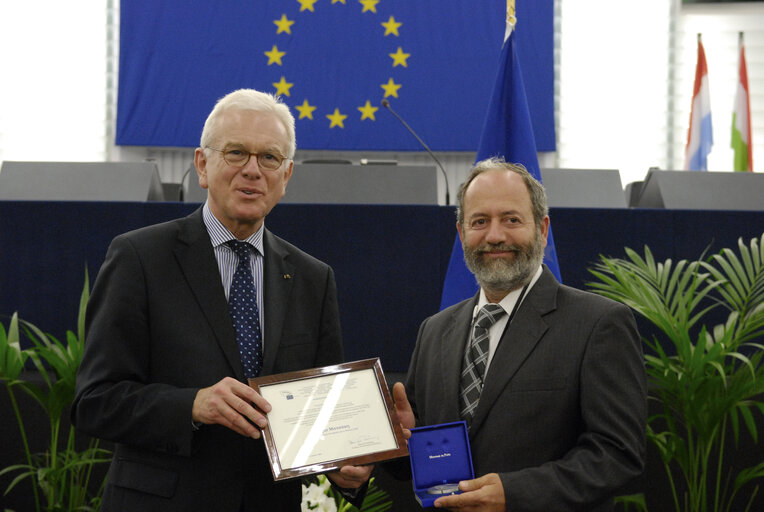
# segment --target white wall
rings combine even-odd
[[[638,2],[614,2],[606,0],[584,0],[565,2],[561,2],[560,71],[559,75],[558,158],[561,167],[620,168],[623,184],[642,179],[650,167],[672,170],[683,169],[697,52],[697,33],[701,32],[709,69],[714,137],[715,142],[709,157],[709,171],[731,171],[733,160],[730,145],[732,110],[738,74],[738,31],[745,31],[752,119],[755,170],[764,171],[764,2],[681,5],[680,0],[645,0]]]
[[[672,0],[643,0],[639,2],[615,2],[607,0],[582,0],[574,2],[562,2],[561,16],[558,129],[558,157],[561,168],[591,168],[620,169],[622,184],[642,179],[648,168],[665,166],[667,152],[666,123],[668,96],[667,87]]]
[[[106,159],[108,140],[107,50],[106,3],[102,0],[79,0],[72,2],[53,0],[29,0],[17,1],[3,0],[0,5],[0,160],[95,161]]]

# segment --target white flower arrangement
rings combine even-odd
[[[318,476],[319,484],[312,483],[308,486],[302,485],[302,495],[301,512],[337,512],[337,505],[333,496],[330,496],[331,488],[329,481],[323,474]]]
[[[318,483],[312,483],[307,486],[302,484],[302,493],[301,512],[350,512],[359,510],[339,494],[334,492],[328,479],[325,475],[318,475]],[[386,492],[376,487],[373,477],[369,482],[369,487],[360,512],[382,512],[388,510],[392,507],[392,501]]]

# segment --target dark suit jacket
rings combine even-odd
[[[299,481],[274,484],[262,441],[246,438],[222,426],[204,425],[197,431],[192,430],[191,411],[196,392],[230,375],[244,381],[243,371],[218,267],[200,209],[186,218],[133,231],[114,238],[95,283],[87,311],[87,337],[71,417],[78,428],[90,435],[116,442],[102,511],[238,511],[244,498],[249,510],[298,510],[301,497]],[[334,364],[343,360],[335,280],[331,268],[267,231],[264,236],[264,375]]]
[[[500,474],[510,512],[543,511],[610,510],[615,489],[642,472],[645,444],[646,408],[646,380],[641,345],[633,316],[627,307],[596,295],[560,285],[546,267],[518,310],[515,317],[503,335],[492,360],[469,435],[476,477],[493,472]],[[407,393],[421,426],[459,420],[459,377],[476,297],[457,304],[423,321],[407,377]]]

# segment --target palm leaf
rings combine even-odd
[[[18,316],[15,312],[11,318],[8,331],[0,324],[0,379],[8,381],[15,381],[19,376],[24,367],[27,356],[26,352],[22,351],[20,347],[19,331],[18,326]]]
[[[40,404],[48,416],[50,424],[50,442],[45,452],[34,456],[24,440],[24,450],[28,464],[8,466],[0,471],[0,475],[19,472],[6,489],[6,494],[27,477],[32,483],[35,499],[36,510],[42,510],[38,497],[41,490],[47,503],[44,508],[50,511],[97,510],[103,490],[103,483],[94,496],[90,496],[89,485],[93,466],[110,461],[110,452],[97,448],[97,443],[82,451],[77,451],[74,428],[70,428],[68,438],[61,447],[60,436],[61,415],[73,400],[77,369],[81,361],[84,343],[86,305],[89,297],[89,282],[86,269],[85,281],[80,298],[80,310],[78,316],[76,333],[67,330],[65,342],[60,341],[31,323],[20,320],[14,314],[8,333],[0,324],[0,376],[9,387],[19,388]],[[41,385],[31,381],[21,380],[20,374],[25,362],[31,360],[43,380]],[[20,350],[19,338],[22,331],[33,344],[30,348]],[[26,440],[22,417],[17,412],[17,420],[22,432],[22,438]]]
[[[647,246],[642,255],[625,247],[625,258],[601,257],[589,270],[595,281],[586,284],[596,293],[623,303],[656,326],[665,337],[643,338],[652,353],[644,354],[649,384],[649,399],[660,402],[662,410],[648,418],[647,437],[660,454],[673,490],[676,490],[672,467],[676,465],[686,488],[684,495],[674,494],[674,504],[678,510],[731,510],[735,493],[746,483],[764,477],[764,463],[732,474],[735,491],[729,492],[733,482],[722,473],[723,452],[725,436],[731,436],[737,444],[742,428],[758,443],[758,424],[764,413],[764,345],[757,342],[764,334],[764,234],[747,245],[739,239],[737,251],[726,248],[706,259],[657,262]],[[708,327],[702,323],[708,312],[720,305],[730,311],[725,323]],[[716,460],[719,468],[711,470],[711,460]],[[700,331],[695,338],[690,333],[695,330]],[[675,355],[669,355],[667,349],[674,349]]]

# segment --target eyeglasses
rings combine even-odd
[[[239,148],[233,148],[222,150],[206,146],[206,148],[222,153],[224,161],[228,164],[235,167],[243,167],[247,165],[251,157],[255,155],[259,167],[264,170],[270,171],[274,171],[279,169],[286,158],[280,155],[271,152],[255,153]]]

